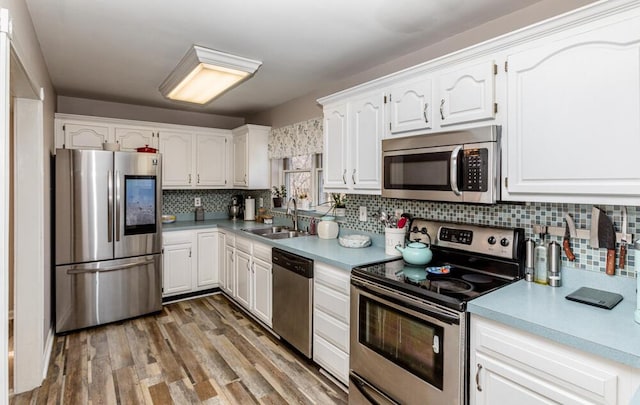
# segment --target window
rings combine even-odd
[[[277,160],[273,163],[280,168],[279,174],[273,173],[276,177],[282,179],[280,184],[284,184],[287,190],[287,198],[295,197],[298,200],[301,196],[305,196],[310,202],[313,207],[328,200],[329,194],[323,192],[322,169],[322,154],[308,154]],[[277,186],[277,181],[272,183]]]

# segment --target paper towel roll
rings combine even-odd
[[[244,216],[244,220],[247,221],[254,221],[255,219],[255,199],[249,196],[245,199]]]

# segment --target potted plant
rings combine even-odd
[[[281,185],[280,187],[274,186],[272,187],[273,203],[273,207],[276,208],[282,207],[282,203],[284,198],[286,198],[287,192],[285,185]]]
[[[332,196],[335,216],[346,216],[346,194],[333,193]]]

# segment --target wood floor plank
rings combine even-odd
[[[48,372],[42,386],[32,391],[10,397],[11,404],[149,404],[277,404],[347,404],[347,395],[319,373],[317,367],[299,354],[291,351],[260,325],[249,318],[223,295],[215,295],[166,305],[160,313],[55,337]]]

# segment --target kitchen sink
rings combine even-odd
[[[298,237],[303,236],[308,236],[309,232],[291,230],[291,229],[287,227],[278,226],[274,226],[270,228],[252,229],[244,229],[244,231],[269,239],[275,240],[280,239],[285,239]]]

